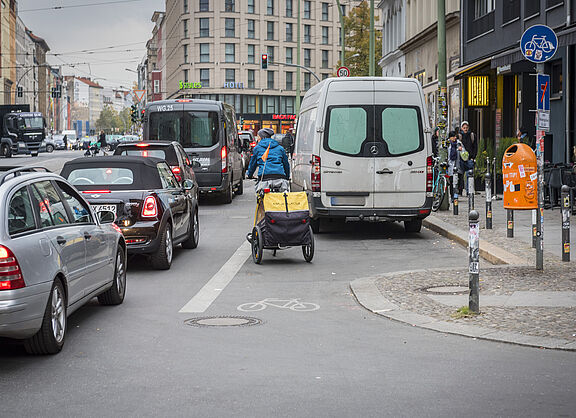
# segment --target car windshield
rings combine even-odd
[[[44,122],[42,117],[22,117],[18,119],[19,129],[42,129],[44,126]]]
[[[76,186],[93,186],[126,185],[130,185],[134,183],[134,174],[132,170],[128,168],[110,167],[100,167],[82,168],[73,169],[68,176],[70,183]]]
[[[218,143],[218,116],[217,112],[203,111],[186,111],[182,112],[153,112],[150,114],[149,133],[150,140],[176,141],[186,148],[193,148],[210,147]]]

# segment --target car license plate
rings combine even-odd
[[[109,204],[111,205],[92,205],[93,208],[95,212],[99,213],[100,212],[107,212],[105,211],[113,212],[116,217],[117,208],[116,205]]]

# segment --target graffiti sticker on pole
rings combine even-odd
[[[350,70],[346,67],[342,66],[337,69],[337,76],[340,77],[349,77],[350,75]]]
[[[522,36],[520,43],[521,51],[525,58],[535,63],[543,63],[551,59],[556,52],[558,45],[558,40],[554,31],[546,25],[534,25],[526,30]]]

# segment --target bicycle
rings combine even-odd
[[[293,311],[314,311],[320,309],[320,306],[314,303],[308,302],[302,302],[297,299],[289,299],[287,300],[271,298],[267,298],[258,302],[245,303],[237,307],[237,310],[247,312],[260,311],[266,309],[268,306],[283,309],[289,309]]]
[[[525,50],[529,50],[533,51],[537,49],[541,49],[545,53],[551,52],[554,48],[552,42],[546,40],[546,36],[539,37],[535,34],[530,41],[525,44]]]
[[[446,162],[440,162],[439,156],[434,158],[433,175],[433,196],[432,211],[436,212],[439,208],[444,198],[447,193],[448,184],[448,180],[449,176],[447,174],[442,175],[441,173],[443,170],[446,174],[447,166]]]

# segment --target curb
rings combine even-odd
[[[376,286],[376,280],[383,277],[392,278],[396,275],[417,272],[413,270],[385,274],[380,276],[356,279],[350,283],[350,288],[359,304],[368,310],[383,317],[413,326],[445,333],[486,340],[511,344],[533,347],[569,351],[576,351],[576,342],[556,338],[531,336],[517,333],[496,330],[473,325],[460,324],[441,320],[402,309],[384,297]],[[421,272],[426,270],[416,270]]]
[[[515,255],[499,247],[484,240],[480,240],[480,256],[494,265],[503,265],[524,266],[530,264],[523,258]],[[423,220],[423,225],[429,229],[452,240],[465,247],[468,247],[468,237],[467,233],[433,216],[430,216]]]

